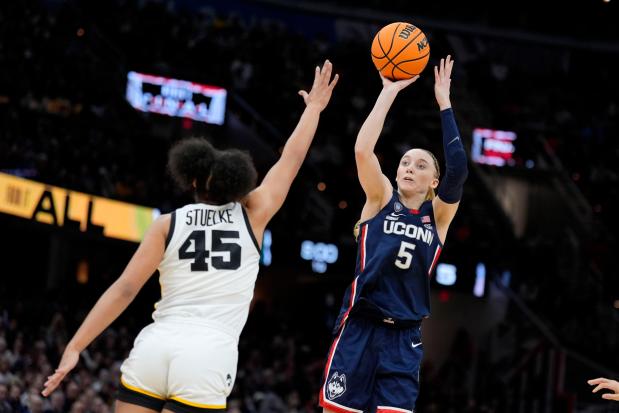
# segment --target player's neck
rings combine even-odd
[[[220,205],[211,201],[204,197],[194,196],[194,203],[200,204],[215,205]]]
[[[408,209],[413,209],[418,210],[426,199],[426,194],[413,194],[408,196],[404,194],[399,190],[397,192],[401,203]]]

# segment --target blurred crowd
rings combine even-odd
[[[378,75],[368,84],[368,73],[375,73],[364,42],[356,41],[334,42],[325,35],[309,39],[276,21],[249,21],[233,14],[222,15],[206,7],[195,12],[176,10],[161,2],[119,1],[93,4],[79,1],[65,2],[50,8],[36,0],[0,4],[0,21],[7,40],[0,50],[0,97],[0,117],[6,126],[0,132],[0,170],[78,190],[156,207],[168,212],[180,198],[165,175],[165,154],[172,141],[186,135],[206,134],[218,144],[226,145],[237,132],[232,125],[219,128],[135,112],[123,98],[127,71],[132,70],[223,86],[229,90],[228,118],[236,116],[250,126],[275,155],[295,125],[304,105],[296,91],[310,86],[313,67],[330,57],[342,79],[329,107],[322,116],[320,127],[304,168],[275,224],[303,231],[305,236],[327,239],[350,238],[350,232],[364,199],[357,184],[352,147],[365,113],[369,112],[381,87]],[[431,75],[425,77],[401,97],[402,102],[393,109],[378,147],[387,176],[393,176],[401,153],[413,144],[428,148],[442,159],[439,115],[433,95]],[[484,242],[493,246],[497,214],[466,213],[486,209],[484,195],[476,196],[474,184],[467,188],[469,201],[453,227],[463,248]],[[238,96],[273,127],[267,131],[231,97]],[[443,36],[437,35],[432,41],[437,50],[448,50]],[[251,141],[240,144],[253,152]],[[258,164],[262,174],[270,164]],[[325,190],[316,189],[319,182],[325,182]]]
[[[85,314],[86,308],[71,308],[58,302],[36,303],[24,298],[20,303],[1,308],[0,337],[0,413],[112,413],[119,380],[121,363],[126,358],[141,325],[135,325],[134,320],[114,323],[82,353],[79,363],[56,391],[46,399],[39,395],[44,381],[56,366],[67,342]],[[228,401],[227,411],[231,413],[318,413],[317,397],[321,382],[325,358],[331,339],[328,328],[314,328],[317,320],[304,322],[306,329],[295,328],[293,315],[270,311],[259,305],[254,308],[239,343],[240,358],[235,384]],[[445,362],[438,366],[426,362],[422,365],[421,384],[422,391],[418,404],[419,411],[434,412],[500,413],[513,411],[508,408],[517,391],[518,364],[539,341],[534,334],[519,334],[513,323],[505,323],[492,332],[481,346],[489,357],[480,357],[471,337],[465,330],[458,331]]]
[[[548,322],[565,344],[585,353],[605,354],[612,361],[619,345],[619,311],[611,309],[619,291],[619,274],[614,253],[618,245],[616,231],[619,227],[616,212],[619,207],[619,127],[619,84],[608,66],[591,64],[595,60],[619,61],[618,54],[566,48],[553,48],[487,40],[485,52],[473,57],[468,66],[469,84],[479,102],[483,102],[490,122],[506,129],[518,131],[520,148],[531,155],[540,170],[560,184],[568,202],[558,206],[567,210],[581,198],[587,203],[578,213],[587,223],[571,234],[562,227],[545,236],[533,233],[518,243],[519,255],[527,258],[517,263],[518,273],[517,288],[525,302]],[[541,64],[531,65],[518,58],[525,52]],[[585,343],[577,337],[584,325],[589,338]],[[531,184],[544,179],[543,175],[532,175]],[[592,87],[590,79],[595,79],[601,87]],[[539,225],[551,225],[549,221],[540,220]],[[510,48],[513,53],[505,51],[507,44]],[[616,369],[617,362],[609,363]],[[554,209],[548,217],[556,213]]]

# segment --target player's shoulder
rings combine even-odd
[[[156,218],[153,222],[151,226],[151,230],[161,234],[165,237],[167,237],[169,230],[171,226],[173,213],[168,213],[162,214]]]
[[[159,215],[156,219],[154,219],[152,226],[155,227],[169,226],[170,223],[173,215],[175,211],[172,211],[172,212]]]

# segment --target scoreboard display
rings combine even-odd
[[[471,154],[472,160],[478,163],[497,166],[513,165],[514,161],[514,154],[516,151],[515,143],[517,136],[515,132],[482,128],[475,128],[473,131],[473,141],[471,149]]]
[[[220,125],[224,124],[227,90],[221,87],[201,84],[193,82],[140,73],[132,71],[128,73],[127,82],[126,98],[133,108],[141,111],[161,114],[169,116],[186,118],[211,124]]]

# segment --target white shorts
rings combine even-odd
[[[231,391],[235,380],[238,357],[238,350],[236,337],[204,325],[167,320],[150,324],[140,332],[128,357],[121,366],[121,389],[118,394],[120,400],[160,411],[165,408],[175,411],[183,412],[198,409],[225,409],[227,397]]]

